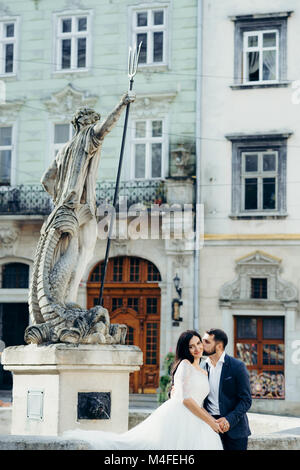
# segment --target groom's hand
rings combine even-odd
[[[226,419],[226,418],[223,417],[218,419],[217,418],[216,422],[219,423],[220,426],[223,432],[228,432],[230,428],[230,424],[229,423]]]

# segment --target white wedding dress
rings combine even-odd
[[[148,418],[127,432],[120,434],[102,431],[87,431],[75,430],[64,433],[63,437],[75,438],[87,441],[94,449],[115,450],[138,450],[142,449],[157,450],[223,450],[220,437],[206,422],[192,413],[183,403],[183,399],[191,397],[202,407],[205,398],[209,392],[209,384],[207,375],[202,371],[198,370],[187,360],[183,360],[179,365],[174,377],[175,390],[172,397],[155,410]]]

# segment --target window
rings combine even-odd
[[[110,259],[109,258],[106,271],[105,282],[108,283],[122,282],[127,283],[142,283],[146,284],[161,281],[161,277],[159,271],[154,264],[144,259],[135,257],[117,256]],[[104,261],[103,261],[95,266],[91,272],[89,279],[89,283],[100,283],[102,280],[104,268]],[[129,306],[136,309],[138,304],[134,303],[139,299],[133,298],[130,294],[128,302],[132,302]]]
[[[135,297],[128,297],[127,301],[127,305],[128,307],[134,309],[137,313],[139,310],[139,298]]]
[[[244,33],[244,44],[243,59],[244,71],[243,75],[244,79],[244,83],[266,82],[277,81],[279,77],[278,73],[279,57],[279,34],[277,30],[269,30],[265,31],[248,32]]]
[[[74,129],[72,125],[73,124],[68,124],[64,123],[66,124],[54,124],[54,156],[56,156],[59,151],[63,146],[66,142],[67,142],[73,137],[74,133]]]
[[[0,24],[0,75],[12,74],[16,74],[16,21],[2,21]]]
[[[167,63],[166,54],[167,48],[166,44],[167,40],[167,8],[160,7],[157,8],[134,11],[133,16],[133,42],[138,45],[142,42],[141,50],[139,60],[139,65],[161,65]]]
[[[286,217],[286,177],[287,155],[287,140],[292,133],[286,132],[287,133],[251,135],[248,136],[239,134],[231,135],[225,137],[232,142],[232,212],[230,217],[235,218],[242,218],[246,217],[250,218],[275,217]]]
[[[131,178],[136,179],[145,179],[160,178],[164,177],[165,146],[164,137],[164,122],[161,120],[152,120],[141,120],[135,121],[133,127],[132,150],[132,171]]]
[[[11,173],[12,151],[12,127],[0,127],[0,185],[10,185],[11,181]]]
[[[287,20],[292,12],[281,12],[279,13],[250,15],[231,17],[235,24],[235,50],[234,73],[234,84],[232,88],[252,87],[261,86],[287,86]]]
[[[153,365],[157,364],[158,354],[158,331],[159,333],[158,324],[156,323],[147,323],[146,328],[146,364],[149,365]]]
[[[147,280],[150,281],[161,281],[160,273],[159,272],[155,265],[149,262],[148,265],[148,276]]]
[[[86,15],[66,16],[57,18],[57,40],[56,51],[57,57],[56,62],[58,71],[75,71],[87,69],[89,66],[90,29],[90,16],[85,14]]]
[[[277,210],[278,164],[278,152],[268,151],[266,152],[242,152],[242,183],[244,194],[244,210]]]
[[[269,281],[265,278],[252,278],[251,281],[251,298],[256,299],[266,299],[268,298],[267,291],[267,281]]]
[[[127,333],[125,341],[126,346],[127,345],[134,345],[134,328],[127,326]]]
[[[157,298],[147,298],[146,308],[147,314],[154,314],[158,313],[158,309]]]
[[[235,319],[235,357],[243,361],[249,370],[252,398],[275,399],[285,399],[284,360],[284,317],[236,317]]]
[[[123,299],[121,298],[112,298],[112,311],[116,310],[118,308],[122,307],[123,303]]]
[[[21,263],[10,263],[3,266],[2,271],[2,288],[28,288],[29,284],[29,266],[25,264]]]
[[[118,258],[113,258],[113,281],[122,281],[123,273],[123,262],[124,258],[122,257],[116,257]]]
[[[130,260],[130,281],[134,281],[138,282],[140,277],[140,259],[138,258],[131,257]]]

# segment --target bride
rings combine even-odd
[[[203,347],[200,335],[195,331],[189,330],[182,333],[178,341],[176,349],[176,358],[171,372],[174,379],[174,390],[170,399],[157,408],[148,418],[127,432],[120,434],[102,431],[84,431],[78,430],[65,432],[63,437],[70,437],[88,441],[94,449],[117,450],[137,450],[141,449],[160,450],[224,450],[218,433],[222,432],[220,426],[216,421],[203,407],[203,402],[209,391],[209,385],[207,372],[199,367],[203,351]]]

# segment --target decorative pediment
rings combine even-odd
[[[164,94],[152,94],[142,95],[138,94],[136,99],[133,105],[132,104],[131,112],[134,118],[137,119],[141,118],[148,119],[160,117],[165,116],[169,111],[170,106],[174,100],[177,94],[176,91],[172,93]]]
[[[251,279],[256,278],[262,278],[267,279],[267,299],[258,299],[264,302],[272,301],[285,302],[298,301],[298,295],[297,288],[291,283],[280,278],[279,274],[281,270],[281,261],[280,259],[260,251],[257,251],[246,256],[236,260],[236,271],[237,275],[234,280],[228,282],[223,285],[220,291],[220,301],[241,301],[254,302],[258,300],[251,298]]]
[[[65,88],[59,91],[60,92],[53,93],[50,99],[43,101],[48,111],[52,116],[53,119],[66,120],[70,120],[78,108],[84,106],[94,108],[98,100],[98,96],[94,95],[91,95],[86,92],[77,90],[69,83]]]
[[[278,266],[279,263],[281,263],[281,259],[273,256],[271,256],[264,252],[259,250],[256,251],[246,256],[240,258],[236,260],[237,264],[241,266],[242,265],[246,264],[247,265],[251,264],[256,265],[266,265],[264,264],[270,265],[274,265]]]
[[[25,102],[25,100],[14,100],[12,101],[7,101],[0,103],[0,124],[10,124],[14,123],[17,119],[19,112],[21,108]]]

